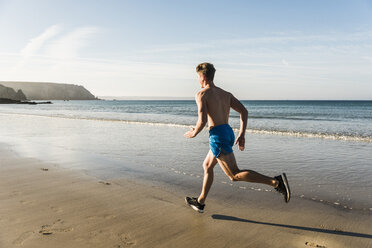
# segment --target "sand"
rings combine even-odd
[[[23,158],[7,148],[1,147],[0,154],[0,248],[21,247],[67,247],[71,248],[98,247],[262,247],[372,247],[372,222],[371,213],[360,213],[297,198],[293,198],[288,205],[283,201],[260,205],[261,201],[267,201],[267,196],[259,197],[255,195],[250,204],[231,204],[228,200],[221,202],[212,197],[208,200],[205,213],[199,214],[187,206],[184,201],[184,193],[132,180],[103,181],[85,174],[77,170],[64,169],[60,165],[43,162],[32,158]]]

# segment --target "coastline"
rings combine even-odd
[[[372,233],[370,229],[371,214],[349,211],[302,199],[293,198],[289,204],[278,202],[278,198],[273,199],[272,205],[266,204],[261,205],[259,201],[265,201],[263,194],[252,194],[250,203],[219,201],[211,195],[208,200],[205,213],[201,215],[185,205],[183,197],[185,193],[126,179],[120,179],[105,181],[83,174],[77,170],[65,169],[56,164],[44,162],[34,159],[21,157],[7,148],[0,148],[1,165],[0,170],[0,199],[1,203],[0,214],[0,247],[187,247],[191,246],[202,247],[358,247],[370,247],[372,243]]]

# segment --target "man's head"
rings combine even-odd
[[[196,68],[196,72],[198,73],[199,77],[199,81],[201,84],[200,80],[204,80],[207,82],[205,83],[213,82],[215,71],[216,71],[213,65],[214,64],[208,63],[200,63]]]

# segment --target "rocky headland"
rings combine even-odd
[[[23,101],[27,100],[26,96],[25,95],[22,91],[23,90],[19,89],[16,91],[12,88],[11,87],[7,87],[3,85],[0,84],[0,99],[8,99],[18,101]]]
[[[20,82],[4,81],[0,81],[0,98],[4,98],[8,99],[21,101],[32,100],[96,100],[97,98],[91,93],[81,85],[68,84],[52,83],[28,82]]]

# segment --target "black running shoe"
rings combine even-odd
[[[277,187],[274,189],[276,190],[280,193],[283,194],[285,202],[288,203],[290,199],[291,195],[291,194],[287,178],[285,173],[282,173],[284,174],[274,177],[279,183]]]
[[[199,203],[197,198],[193,197],[185,197],[185,200],[188,205],[196,211],[200,212],[198,213],[203,213],[204,211],[205,204],[201,204]]]

